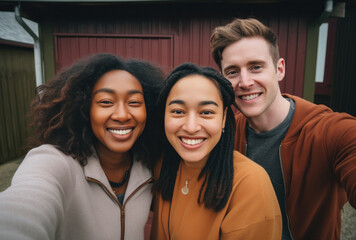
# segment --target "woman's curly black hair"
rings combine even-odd
[[[234,145],[235,123],[234,116],[230,106],[234,103],[235,95],[231,83],[218,72],[214,69],[209,67],[199,67],[191,63],[184,63],[173,70],[165,81],[158,100],[158,106],[160,114],[160,120],[161,128],[160,132],[165,139],[164,148],[164,155],[160,175],[155,184],[154,189],[159,192],[164,200],[171,201],[173,196],[173,192],[177,173],[181,159],[179,155],[164,136],[164,116],[167,97],[175,83],[181,79],[189,75],[199,75],[204,76],[216,83],[216,85],[220,92],[223,103],[223,109],[227,109],[226,121],[224,131],[219,141],[210,154],[207,162],[201,171],[198,178],[205,177],[199,195],[198,204],[204,203],[204,206],[218,211],[224,208],[231,193],[233,181],[233,153]],[[205,189],[204,197],[202,195]]]
[[[163,72],[157,67],[155,67],[148,62],[139,60],[133,60],[125,61],[113,54],[99,53],[77,61],[71,66],[57,75],[47,84],[39,86],[36,90],[36,95],[32,101],[30,115],[32,120],[30,125],[33,133],[29,140],[29,147],[32,148],[44,144],[53,144],[60,150],[66,154],[70,155],[79,161],[84,166],[87,162],[87,158],[93,154],[95,137],[91,128],[89,111],[91,103],[92,90],[97,81],[106,73],[112,70],[124,70],[135,76],[139,81],[143,89],[147,113],[146,126],[143,132],[134,145],[132,150],[139,154],[139,158],[148,167],[152,169],[154,163],[153,161],[159,154],[159,149],[157,141],[151,141],[150,137],[157,131],[156,125],[157,121],[156,100],[163,82],[164,76]]]

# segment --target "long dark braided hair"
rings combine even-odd
[[[190,63],[184,63],[173,70],[165,81],[160,93],[158,101],[158,107],[160,114],[161,128],[160,132],[164,141],[164,155],[160,175],[154,186],[155,191],[161,194],[163,200],[172,201],[174,187],[181,158],[175,150],[170,144],[164,134],[164,117],[166,101],[170,91],[176,82],[189,75],[202,75],[215,82],[220,92],[223,103],[223,109],[227,109],[226,121],[224,131],[219,141],[210,154],[207,162],[200,173],[198,179],[205,177],[199,193],[198,204],[204,204],[205,208],[210,208],[219,211],[225,207],[232,190],[233,178],[233,153],[234,145],[235,123],[234,116],[230,106],[234,102],[235,96],[231,83],[227,80],[218,72],[214,69],[209,67],[200,67]]]

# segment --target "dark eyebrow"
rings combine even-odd
[[[262,60],[254,60],[256,61],[252,61],[248,62],[249,65],[262,64],[263,64],[266,62]]]
[[[266,62],[263,60],[252,60],[254,61],[250,61],[246,64],[250,65],[263,64]],[[225,74],[227,70],[228,72],[228,70],[238,68],[239,70],[239,67],[235,65],[230,65],[223,69],[223,71]]]
[[[184,105],[186,103],[184,101],[180,100],[172,100],[171,103],[170,101],[168,105],[176,104],[180,104]]]
[[[127,94],[131,94],[129,95],[134,94],[139,94],[143,95],[145,94],[141,91],[137,90],[131,90],[127,92],[129,93]]]
[[[95,91],[93,95],[94,95],[100,92],[105,92],[113,94],[116,92],[112,89],[107,88],[103,88],[101,89],[100,89],[96,91]],[[144,95],[143,92],[142,92],[138,90],[132,90],[128,91],[129,96],[130,95],[133,94],[140,94]]]
[[[219,106],[218,105],[216,102],[212,101],[203,101],[198,104],[201,106],[208,105],[212,104],[213,105]]]
[[[218,104],[216,102],[212,101],[203,101],[199,103],[199,106],[210,105],[210,104],[218,106]],[[173,100],[167,104],[169,105],[174,104],[178,104],[185,105],[185,102],[181,100]]]
[[[106,88],[101,88],[103,89],[100,89],[96,91],[95,91],[93,95],[94,95],[100,92],[114,93],[114,90]]]
[[[239,68],[235,65],[230,65],[223,69],[223,72],[226,73],[226,71],[231,70],[229,69]]]

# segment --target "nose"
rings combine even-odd
[[[198,117],[193,113],[191,113],[186,116],[185,121],[183,125],[182,129],[188,133],[191,134],[198,132],[201,128],[201,126]]]
[[[252,86],[253,85],[253,81],[251,77],[251,75],[249,71],[245,69],[242,69],[240,73],[240,74],[237,86],[241,88],[246,89]]]
[[[131,115],[129,111],[127,106],[125,104],[121,103],[122,104],[117,104],[113,109],[113,111],[111,115],[111,119],[121,122],[125,122],[131,119]]]

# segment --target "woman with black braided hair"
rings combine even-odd
[[[230,105],[234,102],[234,92],[229,81],[212,68],[202,68],[190,63],[186,63],[177,67],[167,78],[160,94],[158,106],[165,135],[164,155],[154,188],[156,192],[155,208],[152,228],[151,239],[176,239],[181,240],[196,239],[281,239],[282,224],[279,206],[270,180],[264,169],[238,152],[233,150],[234,145],[235,123]]]

